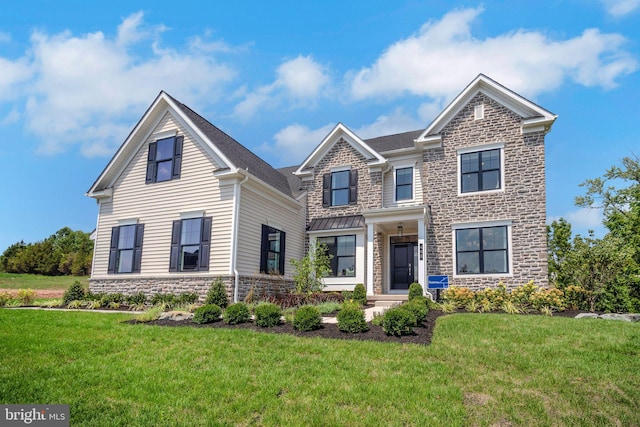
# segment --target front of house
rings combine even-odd
[[[236,300],[251,292],[261,294],[285,292],[291,285],[291,258],[300,259],[309,243],[325,243],[331,255],[331,275],[325,279],[326,291],[350,290],[358,283],[364,283],[369,296],[406,293],[410,283],[419,282],[425,287],[429,275],[448,275],[451,284],[476,288],[496,285],[500,280],[512,287],[534,279],[539,286],[547,285],[544,138],[557,117],[485,76],[479,74],[426,129],[364,140],[339,123],[299,166],[276,170],[183,104],[162,91],[87,194],[98,201],[99,209],[91,289],[103,292],[196,292],[203,296],[213,279],[221,277]]]

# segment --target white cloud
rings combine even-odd
[[[242,119],[247,120],[257,113],[258,109],[272,109],[280,106],[287,101],[290,107],[304,107],[313,106],[318,98],[329,83],[329,78],[325,67],[318,63],[310,56],[299,56],[281,64],[276,71],[276,80],[271,84],[262,86],[246,95],[244,99],[235,108],[234,113]]]
[[[20,58],[16,60],[11,60],[0,57],[0,102],[4,102],[13,99],[22,93],[24,89],[24,85],[31,77],[33,73],[33,68],[25,58]]]
[[[631,13],[640,7],[640,0],[601,0],[610,15],[617,17],[621,17],[627,15]]]
[[[424,123],[420,120],[415,119],[408,114],[401,108],[396,108],[391,114],[378,116],[375,121],[372,123],[364,125],[354,130],[354,131],[360,138],[365,139],[386,135],[390,135],[404,132],[410,130],[415,130],[426,127]]]
[[[15,109],[12,109],[5,117],[0,120],[0,124],[5,125],[10,125],[16,123],[21,118],[21,114]]]
[[[311,129],[306,126],[298,124],[292,124],[282,129],[275,134],[273,144],[264,144],[258,148],[259,151],[279,154],[278,157],[287,161],[288,165],[300,164],[327,135],[336,126],[333,124],[328,124],[317,129]]]
[[[527,96],[534,96],[542,92],[557,89],[567,78],[586,86],[615,87],[617,79],[636,70],[639,63],[628,53],[622,49],[626,39],[618,34],[605,34],[596,29],[587,29],[579,36],[565,40],[555,40],[541,32],[520,29],[490,38],[481,39],[472,35],[471,26],[482,12],[482,8],[455,10],[445,15],[441,20],[428,22],[415,34],[390,46],[371,66],[347,74],[346,79],[351,85],[352,96],[357,99],[380,96],[393,97],[408,93],[416,95],[450,99],[457,94],[462,86],[470,81],[479,73],[484,73],[510,88]]]
[[[557,216],[549,216],[546,223],[550,224],[554,221],[563,218],[570,223],[574,234],[579,234],[583,236],[587,235],[589,230],[594,230],[596,237],[601,236],[600,237],[606,233],[606,229],[603,224],[603,213],[601,208],[594,208],[587,207],[581,208],[567,212],[563,215]]]
[[[28,85],[24,84],[23,95],[27,97],[25,108],[25,127],[40,138],[41,144],[38,151],[45,154],[52,154],[64,151],[71,146],[79,144],[84,155],[91,156],[112,153],[127,135],[135,119],[139,117],[154,97],[163,89],[185,102],[196,104],[208,102],[221,93],[225,84],[235,76],[234,70],[204,52],[192,49],[187,52],[163,48],[159,36],[166,28],[162,26],[148,27],[144,25],[142,12],[138,12],[124,19],[114,39],[97,32],[76,36],[67,31],[52,35],[41,32],[33,32],[28,56],[13,62],[0,58],[0,98],[12,83],[28,80]],[[147,47],[146,56],[139,56],[143,49]]]

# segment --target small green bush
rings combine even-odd
[[[75,300],[81,300],[85,299],[86,295],[86,291],[84,287],[80,281],[74,281],[70,287],[64,292],[63,297],[63,301],[65,305],[66,305]]]
[[[228,306],[225,310],[223,316],[224,322],[231,325],[248,322],[250,319],[250,313],[247,304],[243,302],[238,302]]]
[[[195,310],[192,322],[198,324],[203,324],[215,322],[219,320],[222,313],[222,309],[218,306],[214,304],[206,304]]]
[[[318,329],[321,327],[321,316],[320,312],[317,307],[313,306],[306,305],[299,308],[295,313],[293,323],[293,327],[301,331],[310,331]]]
[[[207,304],[215,304],[222,308],[226,308],[229,304],[229,299],[227,293],[226,287],[222,279],[218,278],[212,284],[207,294],[205,302]]]
[[[175,300],[176,305],[186,305],[193,304],[198,301],[198,294],[191,292],[193,293],[183,293],[178,296]]]
[[[364,284],[360,283],[358,283],[354,288],[353,294],[352,295],[352,299],[356,302],[363,306],[367,304],[367,300],[366,291]]]
[[[418,299],[414,299],[404,304],[400,307],[406,310],[411,312],[416,318],[416,323],[421,323],[425,321],[428,313],[428,309],[426,303]]]
[[[369,328],[366,322],[364,312],[357,303],[345,303],[337,316],[337,324],[340,331],[351,333],[357,333],[366,332]]]
[[[157,293],[152,296],[151,301],[151,305],[155,306],[158,305],[163,305],[167,308],[173,307],[176,303],[177,297],[172,293],[162,294],[164,293]]]
[[[102,306],[108,306],[114,304],[122,304],[125,300],[125,296],[121,293],[114,293],[110,294],[103,294],[101,298],[100,297],[100,302]]]
[[[12,298],[11,294],[10,294],[7,292],[0,292],[0,307],[2,307],[6,305]]]
[[[146,301],[146,297],[144,293],[143,292],[139,292],[133,294],[126,297],[126,301],[128,305],[133,306],[139,306],[144,305]]]
[[[413,333],[413,328],[417,323],[416,316],[411,312],[401,307],[395,307],[390,309],[385,313],[383,321],[383,331],[388,335],[400,336],[405,335],[409,335]]]
[[[23,305],[29,305],[33,303],[35,299],[36,293],[36,292],[30,289],[20,289],[17,294],[16,299]]]
[[[424,295],[423,287],[418,283],[415,282],[410,284],[408,294],[408,300],[411,301],[415,298],[418,297],[423,297]]]
[[[257,326],[264,327],[272,327],[277,325],[280,323],[280,319],[282,315],[282,310],[278,305],[270,303],[262,303],[255,307],[254,314],[255,322]]]

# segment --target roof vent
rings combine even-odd
[[[475,120],[479,120],[484,118],[484,104],[479,104],[481,105],[476,105],[474,109],[474,118]]]

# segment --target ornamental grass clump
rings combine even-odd
[[[337,316],[337,321],[338,329],[343,332],[356,333],[366,332],[369,328],[366,322],[364,312],[357,303],[344,303]]]
[[[222,313],[222,309],[218,306],[214,304],[206,304],[195,310],[192,320],[193,323],[200,324],[212,323],[219,320]]]
[[[293,321],[293,327],[301,331],[310,331],[318,329],[321,327],[321,322],[322,320],[320,312],[315,306],[306,305],[299,308],[295,313]]]
[[[230,325],[245,323],[249,321],[251,316],[247,304],[243,302],[238,302],[227,306],[223,314],[223,318],[224,322]]]
[[[413,329],[417,324],[416,316],[411,312],[402,307],[395,307],[390,309],[385,313],[383,321],[383,331],[388,335],[400,336],[413,334]]]
[[[282,310],[278,305],[271,303],[261,303],[254,309],[254,317],[256,325],[262,327],[273,327],[279,325],[282,314]]]

